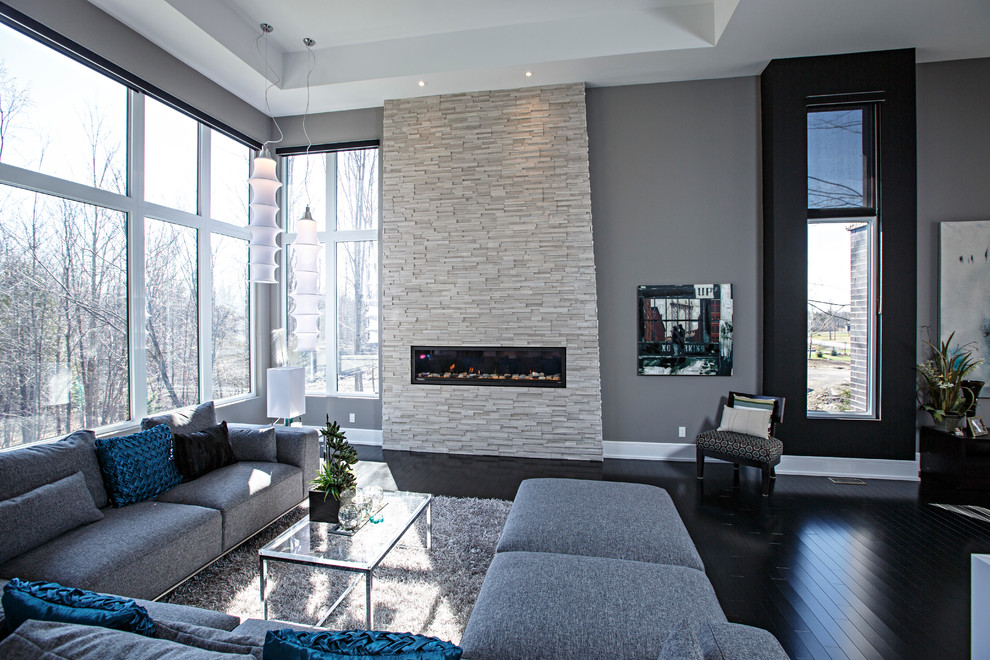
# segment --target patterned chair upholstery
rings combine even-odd
[[[773,435],[776,425],[782,421],[785,398],[729,392],[728,406],[732,408],[736,397],[773,401],[773,407],[771,412],[769,437],[765,439],[760,437],[736,432],[712,430],[702,432],[696,437],[697,451],[697,477],[703,479],[705,455],[732,462],[737,472],[740,464],[761,468],[762,474],[762,494],[768,497],[771,480],[776,478],[775,467],[780,461],[783,449],[783,443]]]

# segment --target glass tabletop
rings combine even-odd
[[[378,523],[368,523],[350,537],[332,532],[336,525],[325,523],[311,523],[307,517],[301,520],[264,547],[259,552],[260,558],[359,570],[371,570],[381,561],[433,499],[431,494],[397,491],[385,491],[385,504],[380,513],[382,521]]]

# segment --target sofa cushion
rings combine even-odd
[[[103,509],[104,519],[75,529],[35,548],[0,566],[0,576],[9,578],[15,576],[28,580],[49,580],[76,587],[136,598],[154,598],[220,554],[222,550],[222,522],[220,512],[207,508],[148,501],[121,508]]]
[[[242,426],[230,428],[229,437],[230,444],[238,461],[277,462],[277,447],[274,427]]]
[[[158,496],[157,500],[161,502],[201,506],[219,510],[222,514],[223,534],[223,549],[229,549],[296,505],[301,501],[300,490],[301,470],[297,467],[278,463],[256,462],[239,462],[211,472],[194,481],[182,484]]]
[[[75,528],[87,523],[102,519],[104,515],[96,508],[81,471],[70,476],[39,487],[27,493],[0,502],[0,536],[4,541],[0,546],[0,565],[20,554]]]
[[[697,628],[697,636],[704,655],[704,660],[788,660],[789,657],[773,634],[760,628],[720,621],[706,621]]]
[[[164,423],[174,432],[187,433],[197,432],[217,424],[215,409],[213,401],[209,401],[198,405],[192,406],[169,412],[143,418],[141,422],[141,429],[147,430]]]
[[[159,425],[151,429],[124,436],[97,439],[95,445],[111,504],[118,507],[147,500],[180,483],[182,478],[171,456],[171,432],[167,426]]]
[[[694,620],[725,620],[712,587],[704,573],[693,568],[653,563],[538,552],[503,552],[496,554],[488,571],[460,643],[465,657],[473,660],[527,658],[657,658],[666,639],[684,616]]]
[[[247,655],[252,656],[258,660],[263,660],[262,645],[256,643],[254,638],[238,635],[228,631],[181,622],[158,619],[154,621],[154,638],[159,639],[164,639],[188,646],[215,652]]]
[[[132,633],[91,626],[37,621],[31,620],[23,625],[0,644],[0,658],[35,658],[45,660],[81,660],[125,658],[129,660],[245,660],[245,655],[212,652],[186,646],[166,640],[148,638]]]
[[[409,633],[355,630],[339,631],[301,632],[289,629],[282,629],[268,632],[264,646],[264,660],[345,660],[349,658],[390,658],[406,660],[460,660],[462,650],[456,645],[436,638]]]
[[[103,508],[109,504],[94,446],[95,436],[91,430],[81,430],[55,442],[41,443],[0,452],[0,474],[5,475],[0,481],[0,500],[6,500],[81,471],[97,508]]]
[[[263,645],[268,631],[283,629],[290,629],[305,632],[320,632],[326,629],[301,624],[297,624],[274,620],[248,619],[234,628],[233,632],[239,635],[250,637],[259,645]]]
[[[702,561],[668,493],[660,488],[650,485],[569,479],[527,479],[521,484],[497,545],[496,552],[521,551],[546,552],[625,559],[686,566],[704,571]]]
[[[189,433],[173,433],[172,437],[173,457],[177,468],[185,481],[192,481],[213,470],[232,464],[237,461],[229,442],[226,421],[201,431]]]
[[[145,609],[131,600],[105,594],[68,587],[52,582],[25,582],[15,578],[5,586],[1,600],[9,629],[14,630],[30,619],[66,623],[75,623],[99,626],[151,636],[153,632],[152,620]]]
[[[239,617],[212,610],[172,603],[139,599],[133,600],[147,610],[152,619],[156,621],[160,619],[175,622],[180,622],[223,630],[232,631],[240,625]]]
[[[684,617],[671,632],[664,643],[658,660],[705,660],[700,643],[695,632],[695,623]]]

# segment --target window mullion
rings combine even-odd
[[[198,172],[197,187],[198,201],[197,208],[202,221],[200,225],[197,245],[198,255],[198,296],[200,401],[213,401],[213,381],[212,276],[212,241],[210,233],[211,189],[211,130],[200,122],[198,126]]]
[[[327,272],[325,276],[325,296],[326,326],[324,331],[326,340],[326,385],[327,392],[334,395],[338,393],[337,352],[337,284],[336,280],[337,266],[336,260],[337,250],[337,202],[336,198],[337,164],[337,153],[326,153],[326,216],[327,238],[325,242]]]
[[[128,137],[127,141],[128,195],[135,205],[128,214],[127,228],[128,258],[127,287],[130,293],[128,302],[130,382],[130,418],[136,421],[147,415],[147,303],[145,279],[145,236],[144,197],[144,96],[130,89],[128,93]]]

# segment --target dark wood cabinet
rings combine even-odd
[[[929,427],[920,427],[920,477],[923,485],[929,485],[968,490],[990,490],[990,436],[976,437],[961,437]]]

